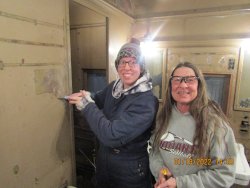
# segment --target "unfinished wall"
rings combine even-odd
[[[0,23],[1,27],[0,34],[0,89],[1,93],[0,102],[0,164],[1,168],[0,181],[2,187],[14,188],[19,187],[56,188],[60,188],[68,184],[72,184],[74,175],[74,166],[72,136],[72,130],[70,116],[70,108],[66,103],[57,99],[57,97],[71,93],[71,87],[68,51],[68,4],[67,0],[45,0],[41,1],[37,0],[11,0],[11,1],[0,1]]]

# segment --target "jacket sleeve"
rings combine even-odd
[[[212,165],[208,166],[206,169],[200,170],[195,174],[192,174],[181,176],[176,177],[177,185],[178,188],[190,187],[195,188],[222,188],[229,187],[233,184],[235,179],[236,161],[236,149],[235,140],[233,132],[230,127],[226,126],[226,133],[219,145],[218,143],[219,141],[214,135],[210,146],[210,154],[209,158],[212,159]],[[223,129],[222,127],[218,129]],[[224,142],[224,147],[222,146]]]
[[[146,95],[137,97],[132,101],[130,106],[124,111],[119,119],[110,120],[106,118],[102,111],[98,108],[96,104],[92,103],[88,104],[81,113],[82,113],[88,122],[92,130],[101,142],[105,145],[111,147],[119,147],[124,145],[143,133],[150,127],[151,127],[156,115],[158,107],[158,100],[152,95]]]
[[[109,88],[110,86],[111,88],[114,82],[112,82],[112,83],[104,88],[104,89],[94,93],[95,92],[91,92],[91,97],[95,102],[99,109],[102,109],[103,108],[106,95],[107,91]]]

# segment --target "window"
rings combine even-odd
[[[87,89],[85,90],[92,92],[96,92],[103,89],[107,84],[106,75],[106,70],[102,69],[82,69],[83,71],[83,89]]]
[[[216,74],[204,74],[205,80],[206,80],[207,88],[210,98],[218,103],[221,107],[225,114],[227,114],[227,110],[228,98],[229,91],[230,75],[228,75],[222,74],[224,75]]]

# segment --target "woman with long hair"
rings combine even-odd
[[[156,182],[154,188],[161,188],[166,187],[173,188],[210,188],[229,187],[234,183],[235,171],[235,158],[236,156],[234,135],[227,118],[224,114],[219,105],[209,98],[206,88],[206,83],[203,75],[199,69],[194,65],[188,62],[184,62],[177,65],[171,74],[166,92],[166,97],[163,103],[161,110],[158,115],[158,119],[156,127],[149,143],[150,167],[151,171],[155,178]]]

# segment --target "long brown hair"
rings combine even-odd
[[[196,66],[188,62],[184,62],[177,65],[172,72],[171,76],[173,75],[176,69],[183,67],[191,68],[194,72],[196,77],[198,77],[198,89],[197,96],[190,104],[190,108],[189,112],[193,117],[196,123],[196,129],[195,134],[193,140],[195,146],[193,152],[199,156],[206,156],[209,149],[210,137],[207,132],[212,118],[214,127],[209,127],[214,131],[216,127],[220,126],[225,122],[229,124],[229,122],[227,118],[224,114],[220,107],[213,101],[209,99],[206,87],[206,82],[202,73]],[[158,150],[160,144],[160,140],[162,136],[167,130],[170,117],[172,113],[172,108],[176,102],[173,98],[171,92],[171,79],[169,79],[167,86],[166,95],[161,109],[159,112],[157,120],[157,125],[154,134],[155,134],[153,146],[154,150]]]

